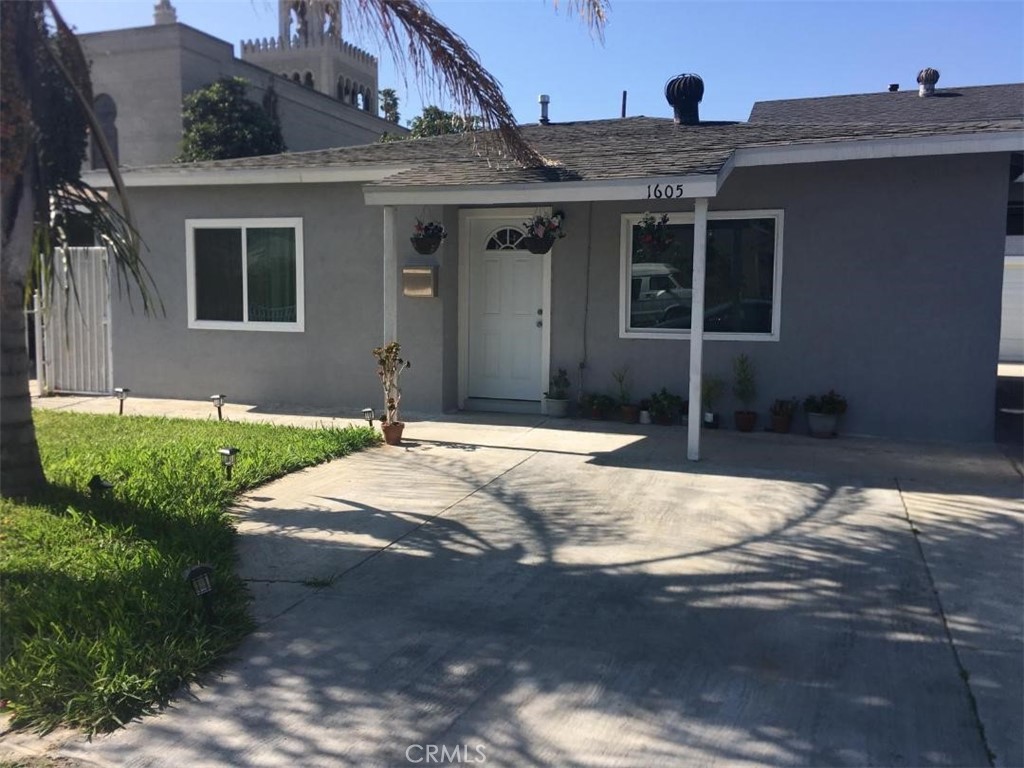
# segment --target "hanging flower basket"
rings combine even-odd
[[[549,252],[556,238],[554,234],[548,234],[540,237],[528,235],[519,240],[522,246],[533,254],[545,254]]]
[[[426,255],[435,253],[441,245],[442,238],[438,236],[431,237],[425,236],[414,236],[409,239],[413,247],[419,254]]]
[[[426,255],[435,253],[443,240],[447,237],[447,231],[441,223],[432,221],[424,223],[417,217],[413,235],[410,240],[414,248],[419,254]]]
[[[667,214],[657,217],[646,211],[634,227],[634,259],[639,262],[655,262],[660,260],[661,256],[674,243],[674,238],[669,229],[669,218]]]
[[[531,220],[524,222],[523,226],[526,232],[520,243],[525,248],[534,254],[545,254],[549,252],[555,240],[565,236],[565,232],[562,226],[565,217],[563,212],[557,210],[552,216],[536,215]]]

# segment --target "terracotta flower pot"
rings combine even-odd
[[[757,420],[757,413],[753,411],[735,411],[734,417],[737,430],[744,432],[750,432],[754,430]]]
[[[774,433],[788,433],[791,428],[791,415],[771,415],[771,428]]]
[[[623,422],[633,424],[638,423],[640,410],[638,406],[634,405],[621,405],[621,416]]]
[[[381,427],[384,437],[385,443],[389,445],[400,445],[405,424],[402,422],[384,423]]]

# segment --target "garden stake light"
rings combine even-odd
[[[131,390],[127,388],[118,387],[114,389],[114,394],[119,401],[119,415],[123,415],[124,402]]]
[[[206,620],[209,624],[213,619],[213,610],[211,601],[213,589],[211,578],[214,569],[209,564],[200,564],[186,569],[183,575],[184,579],[191,587],[195,595],[202,600]]]
[[[232,469],[236,462],[236,456],[241,450],[235,447],[223,447],[218,449],[221,459],[221,463],[225,470],[227,480],[231,481],[232,475]]]
[[[105,496],[106,492],[114,487],[114,483],[103,479],[99,474],[93,476],[88,484],[89,489],[92,496],[97,497]]]
[[[370,428],[372,428],[375,417],[374,409],[370,408],[363,408],[362,411],[363,418],[366,420]]]
[[[227,397],[223,394],[216,394],[210,397],[210,398],[214,406],[216,407],[219,421],[223,421],[222,412],[222,408]]]

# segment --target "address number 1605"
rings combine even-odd
[[[677,184],[673,185],[669,184],[649,184],[647,187],[647,199],[680,198],[684,197],[684,191],[683,184]]]

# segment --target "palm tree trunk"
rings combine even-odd
[[[4,190],[3,205],[6,211],[16,210],[9,234],[4,232],[0,262],[0,495],[7,497],[25,497],[45,487],[45,480],[32,419],[29,387],[29,362],[25,339],[25,324],[24,307],[26,279],[30,263],[31,241],[33,227],[32,160],[27,160],[19,184]]]

